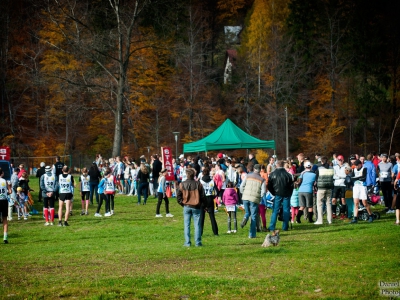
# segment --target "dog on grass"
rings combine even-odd
[[[280,237],[279,234],[279,230],[275,230],[270,233],[268,233],[262,245],[262,247],[270,247],[271,245],[276,246],[279,244]]]

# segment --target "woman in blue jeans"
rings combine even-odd
[[[138,203],[136,204],[140,205],[141,203],[141,195],[145,196],[144,197],[143,205],[145,205],[147,201],[148,196],[149,180],[149,171],[144,162],[142,162],[140,166],[140,169],[137,175],[138,185],[139,183],[138,194]]]
[[[99,197],[98,190],[98,186],[102,176],[95,161],[94,161],[91,166],[89,171],[88,174],[90,177],[89,183],[90,189],[90,194],[89,199],[90,197],[90,203],[93,204],[93,195],[95,192],[97,205],[99,202]]]

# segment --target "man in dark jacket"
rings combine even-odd
[[[65,164],[64,163],[60,161],[60,156],[56,156],[56,162],[53,167],[53,172],[57,179],[58,181],[58,177],[62,174],[62,168],[63,168]]]
[[[276,170],[270,174],[268,181],[268,189],[271,194],[275,196],[274,200],[272,216],[271,217],[269,227],[268,229],[271,231],[275,230],[275,228],[279,211],[282,203],[283,211],[283,223],[282,230],[287,231],[289,226],[290,214],[290,199],[292,194],[293,188],[293,179],[292,175],[285,170],[284,165],[282,160],[276,162]]]
[[[41,176],[45,174],[45,163],[43,162],[40,163],[40,168],[38,169],[36,173],[36,177],[40,180]],[[39,184],[39,198],[38,202],[42,202],[42,190]]]
[[[193,218],[194,225],[195,231],[195,246],[202,246],[201,233],[201,222],[200,224],[201,206],[206,204],[206,198],[205,193],[203,187],[199,182],[194,180],[195,174],[195,170],[191,168],[188,169],[186,169],[187,180],[180,183],[177,193],[177,202],[183,207],[184,223],[184,233],[185,241],[184,246],[189,247],[191,246],[190,235],[190,227],[191,219]]]
[[[249,157],[249,163],[253,164],[253,166],[257,164],[259,164],[259,163],[255,157],[254,154],[250,153],[248,157]]]
[[[159,176],[162,169],[162,164],[157,155],[153,155],[153,157],[152,172],[153,188],[155,195],[157,195],[158,183]]]

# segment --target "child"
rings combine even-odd
[[[111,174],[111,170],[107,168],[105,175],[105,184],[104,193],[107,199],[106,204],[106,212],[104,216],[108,217],[114,214],[114,199],[116,182],[116,178],[115,176]],[[110,211],[110,207],[111,205],[111,209]]]
[[[17,188],[19,185],[19,177],[18,179],[19,168],[14,168],[13,173],[10,180],[11,182],[11,199],[15,200],[11,202],[13,202],[12,204],[10,201],[8,212],[8,220],[11,221],[12,219],[13,210],[14,206],[17,207],[18,207],[18,203],[16,199]]]
[[[34,190],[29,187],[29,176],[27,172],[23,172],[20,178],[19,179],[19,187],[21,187],[23,192],[24,193],[26,197],[29,197],[28,193]],[[29,203],[25,202],[24,209],[25,213],[24,214],[24,219],[26,220],[29,215],[28,212],[28,204]],[[25,199],[27,200],[29,199]]]
[[[73,197],[74,179],[70,173],[69,175],[69,167],[65,165],[62,169],[62,174],[58,177],[59,195],[59,206],[58,217],[59,221],[58,226],[69,226],[68,220],[70,213],[71,204]],[[62,209],[65,202],[66,211],[64,219],[64,223],[62,223]]]
[[[40,186],[43,198],[43,214],[46,221],[45,226],[54,225],[55,209],[54,211],[55,197],[56,192],[58,189],[58,184],[55,176],[52,172],[51,166],[45,166],[45,173],[40,178]]]
[[[295,217],[297,216],[299,209],[299,200],[298,191],[299,187],[297,182],[295,182],[294,185],[294,187],[290,201],[291,207],[291,223],[294,223],[295,221]]]
[[[130,191],[128,195],[126,196],[133,196],[135,193],[136,195],[137,185],[137,171],[138,173],[137,167],[135,163],[136,162],[132,162],[132,166],[130,169],[130,176],[131,180]]]
[[[202,176],[200,182],[202,185],[205,192],[206,200],[206,204],[204,205],[204,209],[201,209],[200,219],[201,233],[203,233],[205,217],[206,211],[210,218],[211,223],[213,232],[215,236],[218,236],[218,226],[215,217],[214,209],[215,203],[214,199],[215,197],[215,184],[213,180],[208,167],[205,167],[202,172]]]
[[[88,215],[89,200],[90,192],[90,183],[89,185],[90,179],[90,175],[89,177],[87,168],[83,168],[82,170],[82,174],[79,179],[80,183],[81,196],[82,210],[81,215]]]
[[[214,182],[214,187],[216,195],[217,193],[217,188],[214,178],[216,173],[215,168],[212,168],[210,172],[210,176],[211,176]],[[217,213],[218,213],[218,202],[219,204],[218,198],[219,197],[215,196],[214,203],[214,212]]]
[[[17,190],[16,199],[18,203],[17,210],[18,221],[19,220],[20,220],[22,215],[24,218],[24,220],[27,220],[27,212],[26,203],[27,197],[23,191],[22,187],[18,187]]]
[[[222,199],[227,211],[228,215],[228,230],[227,232],[228,234],[237,232],[237,226],[236,209],[236,205],[238,202],[238,196],[233,183],[229,181],[225,190],[222,196]],[[233,216],[234,228],[235,229],[231,231],[231,223],[232,217]]]
[[[99,213],[103,202],[104,201],[107,203],[105,204],[106,208],[109,207],[108,199],[104,193],[105,189],[105,186],[106,180],[104,176],[100,181],[98,185],[98,192],[100,200],[99,201],[96,212],[94,216],[97,217],[101,217],[103,216]],[[108,174],[107,168],[104,173],[104,175]],[[107,211],[106,212],[107,214]]]
[[[160,208],[163,198],[165,202],[166,216],[167,217],[173,217],[173,215],[169,213],[169,200],[167,196],[166,195],[166,180],[165,176],[167,171],[167,169],[162,169],[164,170],[161,170],[158,182],[159,183],[157,191],[158,197],[158,201],[156,209],[156,217],[163,217],[160,213]]]

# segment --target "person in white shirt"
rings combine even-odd
[[[333,177],[334,181],[334,185],[332,203],[332,214],[333,212],[332,218],[335,219],[336,217],[337,199],[341,199],[340,200],[342,204],[340,214],[341,214],[340,219],[343,220],[345,219],[345,214],[347,210],[347,208],[345,200],[345,193],[346,189],[345,182],[346,175],[344,162],[344,158],[342,155],[338,155],[336,159],[337,163],[334,167],[334,175]]]

